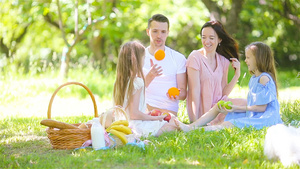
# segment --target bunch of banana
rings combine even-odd
[[[131,128],[128,127],[129,124],[127,120],[118,120],[120,121],[116,121],[111,124],[106,130],[107,132],[112,134],[119,138],[122,142],[123,144],[127,144],[127,142],[128,142],[126,137],[124,136],[127,135],[132,134],[132,132]]]

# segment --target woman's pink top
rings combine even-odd
[[[227,85],[228,79],[227,81],[228,73],[228,67],[230,63],[228,59],[221,55],[216,52],[216,59],[217,65],[215,70],[212,70],[201,53],[202,49],[192,51],[187,60],[186,67],[195,69],[195,70],[199,71],[200,87],[200,110],[197,111],[196,118],[200,118],[203,114],[207,112],[220,100],[224,97],[227,99],[227,96],[222,95],[223,88]],[[186,106],[188,112],[192,112],[192,106],[191,97],[190,93],[193,93],[193,89],[188,89],[187,101]]]

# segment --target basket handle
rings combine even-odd
[[[103,113],[103,117],[101,123],[104,129],[105,129],[106,118],[108,113],[110,113],[110,111],[111,111],[115,110],[113,111],[120,110],[122,112],[128,122],[129,119],[127,113],[125,111],[122,106],[117,105],[111,108],[105,112]]]
[[[90,96],[92,100],[94,108],[94,116],[97,117],[98,117],[97,105],[96,104],[94,96],[89,88],[83,84],[78,82],[68,82],[64,84],[63,84],[56,89],[51,98],[48,106],[48,110],[47,113],[48,119],[51,119],[51,109],[54,98],[57,93],[61,88],[65,86],[74,84],[77,85],[81,86],[86,89]]]

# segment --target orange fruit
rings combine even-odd
[[[164,50],[163,50],[160,49],[156,51],[154,55],[155,59],[159,61],[164,59],[165,55],[165,54]]]
[[[178,88],[175,87],[171,87],[168,91],[168,93],[169,95],[174,97],[179,95],[180,92]]]

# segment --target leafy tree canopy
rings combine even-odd
[[[147,22],[154,13],[162,13],[170,19],[170,35],[167,41],[167,45],[181,52],[187,57],[191,51],[202,47],[199,33],[201,26],[213,16],[221,21],[240,44],[240,50],[243,54],[244,47],[252,41],[263,41],[273,48],[279,66],[299,69],[300,57],[300,37],[299,33],[300,27],[300,2],[296,0],[280,0],[272,1],[262,0],[258,1],[248,0],[192,0],[188,1],[180,0],[150,0],[103,0],[99,1],[91,0],[59,0],[60,10],[57,4],[57,0],[1,0],[0,5],[0,63],[1,71],[18,71],[24,73],[36,73],[52,69],[59,69],[61,57],[64,49],[68,48],[64,40],[59,25],[59,9],[61,12],[63,28],[67,42],[71,44],[76,36],[76,32],[83,30],[93,21],[101,17],[106,17],[103,21],[94,24],[86,30],[80,40],[74,47],[70,54],[70,67],[85,66],[94,66],[103,71],[114,71],[118,51],[121,44],[130,40],[140,40],[145,46],[149,45],[149,38],[146,34]],[[78,19],[76,20],[76,13],[78,13]]]

